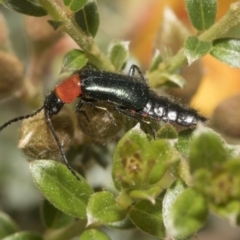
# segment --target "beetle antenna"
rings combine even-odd
[[[42,107],[38,109],[32,113],[27,115],[17,117],[13,119],[12,119],[5,123],[1,126],[0,127],[0,131],[1,131],[9,125],[15,122],[25,119],[30,118],[34,116],[39,113],[43,108],[44,110],[44,106],[42,106]]]
[[[67,159],[62,146],[58,137],[55,130],[54,129],[52,122],[50,118],[49,113],[46,109],[44,112],[45,113],[45,117],[47,121],[48,125],[55,140],[60,151],[62,158],[64,162],[67,167],[76,178],[80,181],[81,181],[79,177],[78,177],[76,173],[70,165]]]

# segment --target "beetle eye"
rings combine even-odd
[[[53,106],[52,111],[54,113],[58,112],[58,110],[55,106],[54,108]]]

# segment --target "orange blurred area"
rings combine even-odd
[[[148,66],[154,52],[154,47],[156,39],[156,36],[163,18],[163,12],[166,7],[169,7],[174,10],[175,14],[180,18],[186,20],[187,18],[187,13],[185,9],[183,1],[171,0],[163,0],[161,1],[150,1],[150,3],[144,4],[142,8],[138,14],[138,18],[131,32],[128,36],[131,40],[130,50],[133,55],[140,61],[142,66],[144,67]],[[141,29],[141,31],[138,30]]]
[[[210,54],[202,58],[203,67],[203,71],[204,78],[203,76],[202,82],[196,94],[192,100],[192,105],[197,107],[204,115],[210,116],[213,111],[218,104],[224,100],[240,92],[240,69],[233,68],[221,62],[214,58]]]
[[[181,22],[191,30],[190,24],[185,7],[185,4],[183,0],[162,0],[160,1],[152,1],[146,2],[142,8],[142,11],[138,12],[138,18],[137,18],[130,35],[131,41],[130,49],[132,54],[139,60],[143,69],[147,69],[153,55],[157,36],[162,21],[164,9],[167,7],[171,8]],[[197,107],[200,111],[208,116],[210,116],[217,105],[225,99],[235,94],[240,92],[240,70],[232,68],[224,64],[210,56],[207,56],[202,59],[203,69],[203,78],[199,89],[192,101],[192,105]],[[218,6],[217,19],[221,18],[227,11],[231,3],[236,2],[236,0],[218,0]]]

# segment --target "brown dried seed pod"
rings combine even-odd
[[[50,44],[54,43],[62,34],[60,31],[55,31],[51,25],[46,21],[49,20],[49,17],[45,16],[47,17],[35,18],[37,17],[26,16],[25,18],[26,30],[29,36],[33,43],[38,44],[42,44],[41,45],[42,48],[44,44],[46,47]],[[37,45],[37,47],[41,47],[38,45]]]
[[[38,114],[31,118],[24,120],[20,129],[18,147],[27,155],[33,158],[38,159],[54,159],[61,154],[55,140],[54,139],[46,121],[43,110],[42,112]],[[59,114],[51,117],[52,123],[63,148],[67,149],[71,143],[74,133],[74,125],[71,116],[67,110],[63,109]]]
[[[15,91],[20,88],[21,85],[24,77],[24,71],[22,62],[15,56],[9,53],[2,51],[0,51],[0,100],[10,96]]]
[[[77,112],[77,119],[79,128],[81,129],[84,134],[98,142],[104,142],[112,138],[121,130],[123,122],[123,118],[121,114],[117,113],[113,108],[112,104],[97,102],[99,103],[94,103],[95,106],[102,108],[103,109],[100,109],[90,106],[85,105],[80,109],[86,113],[81,112]]]
[[[8,30],[6,24],[6,22],[3,15],[1,13],[0,16],[0,27],[1,31],[0,38],[0,46],[1,46],[5,45],[8,39]]]
[[[223,133],[229,136],[239,138],[240,136],[240,123],[239,125],[240,119],[240,103],[239,105],[240,99],[240,94],[234,96],[229,98],[218,105],[213,114],[212,121],[213,127],[217,129]]]

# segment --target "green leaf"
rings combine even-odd
[[[139,200],[148,200],[153,204],[155,204],[155,200],[157,196],[161,193],[163,189],[159,186],[154,186],[147,189],[141,190],[134,190],[129,193],[129,195],[132,199]]]
[[[60,228],[67,225],[68,224],[72,221],[73,221],[73,218],[70,216],[65,214],[59,210],[54,207],[49,201],[45,200],[44,201],[41,207],[42,219],[43,220],[46,227],[49,228],[55,229]]]
[[[149,185],[150,184],[156,184],[162,178],[166,171],[171,165],[179,160],[179,156],[177,152],[174,150],[169,141],[161,139],[154,141],[151,142],[150,147],[146,152],[148,161],[147,164],[148,168],[146,168],[146,173]]]
[[[18,231],[18,227],[17,226],[10,217],[6,214],[2,212],[0,212],[0,239],[2,239],[7,236]]]
[[[212,187],[210,191],[210,193],[214,202],[214,205],[223,205],[219,207],[221,207],[226,204],[228,204],[233,201],[240,201],[240,187],[239,189],[240,181],[240,160],[239,158],[237,159],[232,159],[227,161],[224,165],[224,169],[221,170],[223,171],[218,171],[217,174],[213,174],[212,176],[211,183]],[[232,216],[232,213],[228,214]]]
[[[208,207],[206,202],[202,195],[201,195],[196,191],[194,189],[188,188],[181,193],[176,199],[173,204],[168,215],[167,226],[168,234],[175,238],[185,238],[191,236],[205,224],[208,214]]]
[[[165,237],[165,233],[162,216],[162,200],[158,199],[156,199],[156,203],[154,204],[146,200],[144,200],[140,201],[131,207],[129,212],[129,216],[132,221],[136,227],[143,231],[147,233],[163,239]]]
[[[163,72],[159,70],[155,70],[153,71],[148,71],[146,75],[146,78],[149,79],[149,85],[154,88],[158,88],[163,86],[163,85],[168,87],[168,88],[172,87],[176,87],[183,88],[186,82],[184,78],[178,74],[175,74],[169,73],[165,71]]]
[[[116,188],[120,189],[125,188],[131,190],[145,190],[149,188],[152,184],[156,184],[163,176],[169,166],[173,163],[179,160],[179,156],[174,149],[167,140],[160,139],[155,141],[150,142],[148,138],[141,130],[136,127],[125,134],[125,135],[119,142],[116,149],[114,156],[113,168],[112,172],[113,178]]]
[[[77,49],[74,49],[70,51],[65,55],[63,60],[61,72],[73,72],[79,70],[86,65],[87,61],[87,59],[83,52],[81,50]]]
[[[194,132],[190,149],[189,159],[190,169],[192,173],[201,168],[204,168],[209,170],[210,171],[218,170],[227,159],[227,152],[223,144],[223,140],[215,133],[211,130],[203,127],[201,127]]]
[[[75,18],[76,22],[83,31],[88,35],[90,35],[94,37],[96,35],[99,25],[99,15],[97,5],[95,0],[89,0],[88,2],[82,9],[75,13]]]
[[[26,0],[4,0],[3,3],[6,7],[14,11],[28,15],[38,17],[44,16],[48,14],[46,10],[42,7],[36,1],[34,2]]]
[[[69,7],[70,10],[74,12],[75,12],[79,10],[84,7],[84,5],[89,1],[87,0],[63,0],[63,1],[65,5],[65,6]]]
[[[82,235],[80,236],[79,240],[110,240],[110,239],[104,232],[94,229],[89,229],[85,231],[84,231]]]
[[[232,159],[225,162],[224,166],[215,172],[211,172],[206,170],[199,170],[194,173],[194,178],[192,183],[195,189],[202,193],[210,201],[211,211],[219,215],[229,219],[231,223],[235,223],[239,221],[240,211],[240,187],[239,189],[240,181],[240,158],[236,159]]]
[[[33,232],[21,231],[23,232],[19,232],[8,236],[0,240],[43,240],[43,238],[38,234]]]
[[[197,30],[202,31],[207,29],[212,26],[215,20],[217,11],[217,0],[185,0],[185,2],[187,9],[189,17],[193,25]]]
[[[89,198],[94,192],[84,179],[80,176],[81,181],[77,180],[75,176],[71,173],[67,167],[61,163],[55,161],[47,160],[36,160],[31,162],[30,163],[30,169],[35,183],[42,193],[54,206],[62,211],[67,214],[80,218],[86,218],[86,208]]]
[[[62,21],[48,20],[47,21],[51,27],[55,30],[57,30],[61,25],[62,27],[63,23]]]
[[[175,145],[176,149],[183,154],[187,156],[189,156],[190,146],[192,138],[193,130],[194,129],[186,129],[184,130],[180,132],[179,132],[178,136],[178,140]]]
[[[239,226],[240,208],[240,202],[236,200],[230,201],[230,200],[224,205],[220,205],[217,207],[214,206],[213,212],[223,217],[229,221],[231,223]]]
[[[103,224],[110,223],[122,220],[126,217],[126,212],[121,206],[117,204],[114,196],[112,193],[104,191],[100,192],[98,192],[94,194],[90,197],[89,202],[87,207],[87,211],[88,225],[97,224]]]
[[[211,195],[212,179],[212,177],[211,172],[206,169],[201,168],[201,169],[198,170],[194,172],[194,174],[193,183],[192,183],[194,188],[203,195],[207,196]]]
[[[160,76],[161,78],[165,78],[166,79],[164,83],[165,85],[169,85],[169,87],[176,87],[183,88],[186,82],[184,78],[181,76],[177,74],[171,74],[164,72],[166,73],[161,73]]]
[[[178,134],[176,130],[171,124],[167,123],[159,129],[157,133],[157,138],[170,139],[176,139],[178,138]]]
[[[240,39],[218,39],[213,42],[213,48],[210,54],[219,60],[233,67],[235,67],[240,68]]]
[[[235,178],[240,180],[240,158],[236,158],[238,159],[232,159],[226,162],[226,167],[227,171],[229,174],[229,176],[231,176]],[[238,188],[239,189],[235,189],[238,191],[239,195],[238,196],[240,200],[240,189]]]
[[[186,183],[187,185],[191,185],[192,181],[192,175],[190,173],[189,166],[189,162],[183,157],[181,157],[180,161],[176,162],[175,166],[170,169],[171,171],[171,175],[175,177],[176,179],[180,179]]]
[[[212,46],[211,42],[201,41],[196,37],[191,36],[187,38],[184,44],[184,51],[187,58],[188,62],[189,65],[203,56],[210,52],[212,48]]]
[[[171,186],[171,187],[167,189],[165,196],[164,194],[163,204],[162,202],[163,210],[162,208],[163,218],[164,224],[167,230],[168,230],[170,226],[169,219],[172,207],[174,203],[181,193],[186,189],[186,185],[181,181],[175,181]]]
[[[135,127],[126,133],[119,142],[116,149],[114,154],[113,161],[112,174],[115,187],[120,191],[121,187],[128,188],[141,186],[143,179],[142,174],[143,174],[145,158],[145,152],[149,147],[149,142],[147,137],[145,133],[141,131],[141,129]]]
[[[117,42],[113,44],[110,45],[109,56],[109,58],[114,66],[116,71],[120,71],[127,60],[129,53],[129,42],[125,41],[126,42],[121,41],[123,42]]]
[[[240,195],[239,192],[239,181],[240,183],[239,175],[235,177],[231,175],[229,175],[227,171],[224,171],[212,177],[210,185],[211,187],[209,192],[211,195],[211,201],[212,205],[223,208],[224,205],[228,205],[231,201],[239,200]],[[238,168],[238,170],[238,175],[240,172]]]
[[[128,216],[126,216],[123,220],[111,223],[108,223],[108,226],[114,228],[126,230],[126,229],[130,229],[135,228],[135,227]]]
[[[157,69],[159,65],[163,60],[161,54],[160,56],[160,51],[158,50],[156,50],[155,54],[151,62],[150,66],[148,70],[150,72],[157,70]]]

